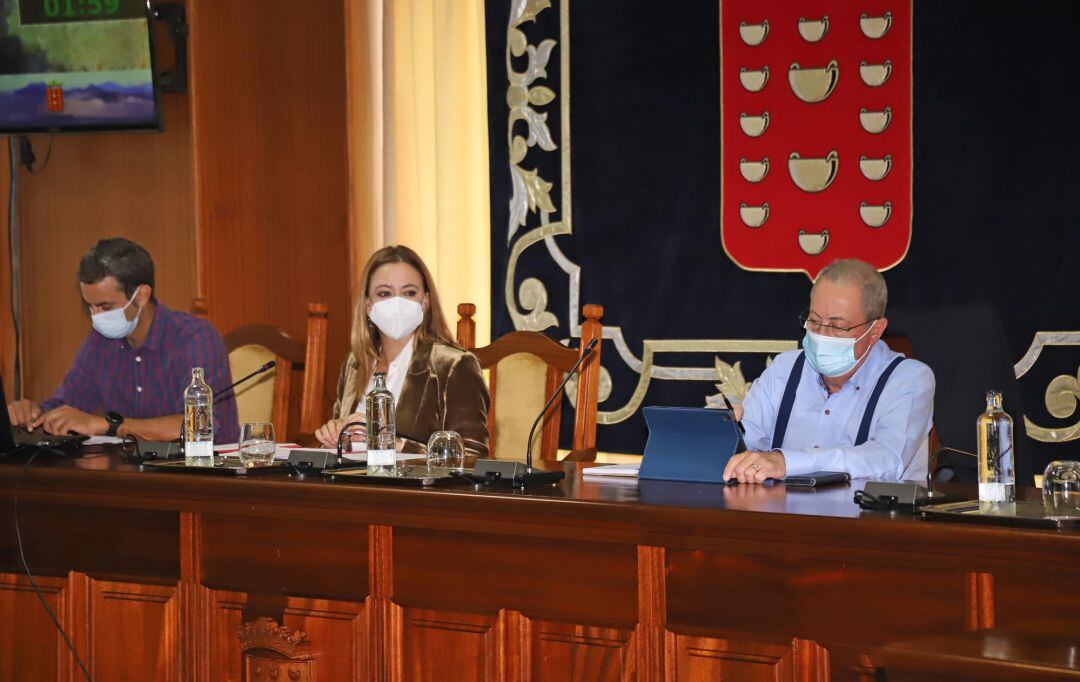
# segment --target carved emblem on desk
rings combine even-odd
[[[317,661],[310,649],[311,644],[304,631],[281,625],[268,617],[261,617],[253,622],[248,622],[238,627],[237,632],[244,658],[245,680],[249,682],[275,681],[304,682],[317,682]]]

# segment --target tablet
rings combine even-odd
[[[723,472],[732,455],[745,450],[738,423],[731,412],[725,409],[650,406],[643,409],[649,433],[639,473],[641,479],[684,481],[708,483],[725,483]]]

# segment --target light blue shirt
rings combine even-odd
[[[899,354],[890,350],[884,342],[878,341],[870,350],[866,360],[838,392],[830,395],[820,375],[805,362],[781,450],[786,460],[787,475],[797,475],[820,471],[847,471],[852,477],[880,480],[925,480],[927,471],[928,437],[931,429],[935,383],[933,373],[927,365],[912,359],[901,362],[890,376],[880,396],[871,424],[868,441],[858,446],[854,445],[865,410],[880,375]],[[781,353],[752,385],[743,403],[746,447],[751,451],[769,451],[782,398],[795,361],[801,350]]]

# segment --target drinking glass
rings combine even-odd
[[[276,443],[273,424],[265,422],[250,422],[242,424],[240,432],[239,453],[241,464],[247,469],[272,464],[276,450]]]
[[[1042,485],[1044,507],[1047,514],[1053,516],[1080,516],[1080,462],[1065,460],[1051,461],[1045,470]]]
[[[427,465],[429,469],[436,468],[447,468],[462,471],[464,467],[465,450],[463,440],[457,432],[451,431],[437,431],[430,436],[427,446]]]

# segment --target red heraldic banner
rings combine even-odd
[[[909,247],[912,225],[912,3],[874,1],[855,3],[845,0],[721,0],[721,237],[727,255],[746,270],[803,271],[813,279],[823,267],[836,258],[859,257],[883,271],[902,261]]]

